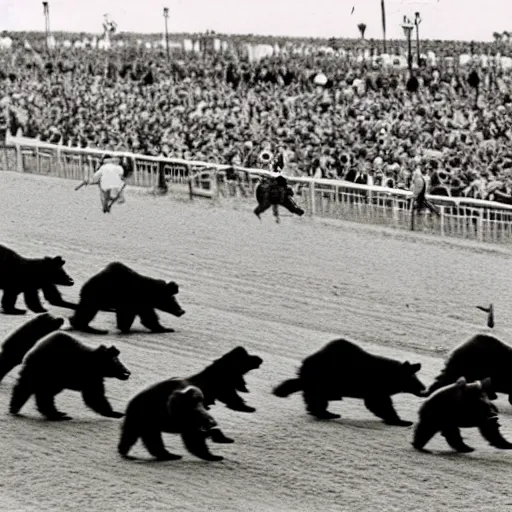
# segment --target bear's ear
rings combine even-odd
[[[52,262],[57,266],[60,267],[64,266],[65,262],[65,261],[61,256],[57,256],[57,257],[52,258]]]
[[[106,349],[106,350],[108,354],[114,357],[116,357],[120,355],[120,351],[115,346],[111,346]]]
[[[198,388],[194,386],[188,386],[185,388],[174,392],[178,395],[180,395],[188,400],[196,402],[200,402],[204,400],[203,392]]]
[[[467,381],[466,381],[465,377],[461,376],[463,377],[459,377],[456,382],[457,387],[461,387],[466,386]]]
[[[244,347],[240,346],[237,346],[236,348],[231,351],[231,354],[236,357],[249,356],[248,352],[247,351]]]
[[[177,283],[173,281],[171,281],[166,284],[166,286],[168,291],[173,295],[178,293],[179,289],[179,287]]]

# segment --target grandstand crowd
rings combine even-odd
[[[410,93],[405,86],[410,73],[405,69],[321,51],[306,54],[282,53],[252,62],[233,51],[197,53],[173,50],[169,60],[164,50],[146,50],[132,46],[108,50],[55,48],[50,54],[24,49],[0,51],[0,125],[12,133],[69,146],[92,147],[253,167],[261,167],[258,157],[264,149],[279,157],[284,174],[340,178],[360,183],[379,184],[390,187],[409,188],[412,174],[419,167],[428,179],[430,193],[512,201],[512,117],[511,74],[491,58],[484,67],[477,59],[465,68],[457,65],[458,55],[450,64],[442,56],[446,47],[439,41],[433,50],[439,56],[435,64],[426,58],[413,71],[419,82],[418,92]],[[480,79],[478,91],[468,83],[468,73],[475,69]],[[450,46],[449,53],[468,51],[465,47]],[[321,72],[328,82],[319,86],[316,76]],[[487,47],[479,47],[477,53],[491,53]]]

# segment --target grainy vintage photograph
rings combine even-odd
[[[0,393],[0,512],[153,512],[512,512],[512,280],[512,0],[153,0],[120,2],[115,0],[0,0]]]

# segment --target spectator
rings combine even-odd
[[[507,194],[512,157],[508,152],[512,137],[512,102],[510,98],[511,73],[490,65],[481,68],[480,109],[474,110],[474,97],[466,79],[469,71],[444,65],[443,55],[456,55],[469,49],[464,43],[425,43],[424,52],[432,45],[439,58],[439,65],[427,64],[417,72],[420,84],[416,102],[406,92],[407,71],[398,69],[384,70],[355,60],[358,42],[348,42],[345,56],[321,52],[305,54],[289,51],[253,63],[242,57],[235,59],[227,53],[198,55],[182,51],[169,66],[165,54],[157,51],[147,52],[128,46],[111,50],[108,65],[103,53],[94,49],[54,49],[53,61],[41,66],[17,49],[0,53],[0,99],[5,107],[4,121],[15,135],[20,128],[24,135],[59,144],[121,150],[259,168],[258,156],[264,148],[275,154],[284,175],[304,174],[340,178],[359,183],[372,182],[408,190],[411,183],[411,171],[419,167],[426,168],[425,180],[431,191],[482,198]],[[317,86],[313,79],[321,71],[328,79],[326,87]],[[473,51],[484,53],[491,47],[476,44]]]

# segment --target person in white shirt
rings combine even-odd
[[[104,213],[109,213],[111,207],[114,202],[124,203],[125,200],[123,192],[125,184],[124,179],[124,170],[120,163],[119,157],[112,157],[107,155],[103,160],[103,162],[99,169],[95,172],[92,178],[89,182],[91,184],[99,184],[100,192],[100,199]]]

